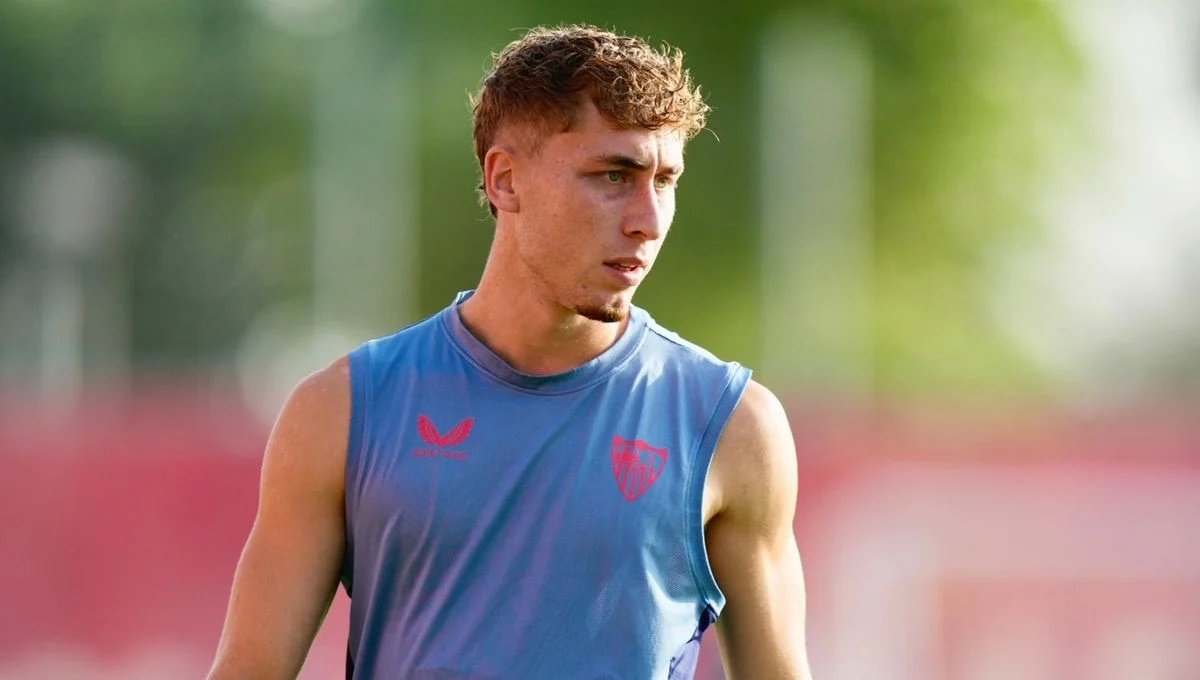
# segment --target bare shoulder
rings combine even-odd
[[[769,444],[784,436],[790,441],[791,434],[785,411],[778,398],[767,388],[752,379],[748,384],[742,397],[730,418],[721,444],[751,450],[760,450],[762,444]]]
[[[344,510],[345,462],[349,428],[351,392],[348,362],[344,357],[303,379],[288,397],[271,432],[262,466],[258,511],[235,575],[225,626],[210,679],[295,677],[335,590],[345,548]]]
[[[713,574],[727,601],[716,626],[727,678],[786,678],[796,680],[811,678],[807,661],[804,626],[806,602],[801,562],[793,528],[796,507],[797,463],[793,439],[786,415],[778,399],[762,385],[751,382],[734,411],[718,445],[707,490],[713,490],[718,498],[713,517],[705,526],[706,545]]]
[[[289,396],[284,406],[280,419],[298,420],[337,421],[341,415],[349,416],[350,400],[350,370],[348,356],[342,356],[329,365],[307,376],[298,383]]]
[[[343,356],[326,367],[311,374],[299,382],[287,399],[273,428],[264,459],[263,492],[280,491],[267,485],[286,486],[313,491],[319,490],[341,493],[344,488],[344,469],[349,431],[351,404],[350,368],[348,358]]]
[[[794,443],[789,422],[780,400],[768,388],[752,380],[731,416],[715,452],[709,490],[713,496],[712,514],[736,515],[756,523],[768,521],[769,517],[782,513],[790,517],[794,509],[797,469]]]

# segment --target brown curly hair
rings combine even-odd
[[[677,128],[687,141],[703,129],[710,108],[704,103],[699,88],[692,83],[689,72],[682,67],[683,52],[666,44],[658,51],[639,38],[623,36],[589,25],[534,28],[493,56],[493,68],[484,78],[477,93],[472,97],[475,152],[482,171],[487,152],[501,127],[515,123],[528,126],[533,135],[530,139],[535,152],[547,134],[570,129],[582,95],[588,95],[604,118],[621,128]],[[488,202],[482,181],[479,186],[481,203]]]

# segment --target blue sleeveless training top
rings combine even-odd
[[[627,680],[692,678],[701,634],[725,604],[707,562],[702,525],[703,485],[717,441],[751,374],[737,363],[725,363],[656,324],[643,310],[633,307],[626,331],[604,354],[566,373],[540,377],[517,372],[465,328],[456,307],[469,293],[438,314],[386,338],[370,341],[349,354],[353,400],[346,477],[347,550],[342,579],[352,603],[346,675],[353,678],[423,680]]]

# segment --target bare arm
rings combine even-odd
[[[712,516],[706,525],[706,541],[713,572],[728,601],[716,625],[725,673],[730,680],[811,680],[805,645],[805,597],[801,562],[792,527],[797,491],[797,471],[794,444],[785,413],[775,396],[758,383],[751,382],[720,439],[707,487],[711,500]]]
[[[236,571],[225,624],[209,680],[226,680],[295,678],[336,589],[345,547],[344,512],[344,469],[350,417],[349,365],[345,357],[302,381],[289,397],[270,436],[263,462],[257,516]]]

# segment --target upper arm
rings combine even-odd
[[[350,386],[348,361],[345,357],[302,381],[290,395],[270,435],[262,466],[258,511],[236,571],[225,624],[211,678],[240,677],[296,677],[336,588],[345,548],[344,509],[345,464],[350,414]]]
[[[802,568],[792,526],[797,494],[797,469],[794,443],[786,416],[776,397],[759,384],[751,381],[723,433],[712,464],[708,489],[714,497],[714,513],[705,528],[709,562],[727,601],[716,627],[726,672],[730,680],[746,679],[808,680],[809,674],[805,645],[805,599]]]

